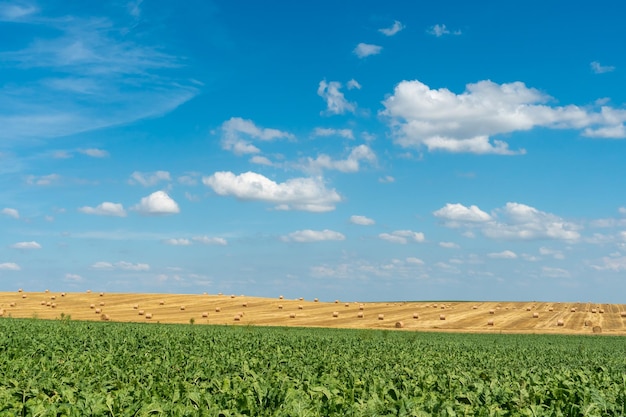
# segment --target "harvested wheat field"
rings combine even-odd
[[[313,300],[276,298],[263,298],[239,295],[204,294],[200,295],[109,293],[90,292],[76,293],[15,291],[0,293],[0,315],[4,317],[54,319],[70,316],[74,320],[134,322],[216,324],[348,328],[397,329],[401,331],[423,331],[525,333],[590,334],[626,335],[626,304],[526,302],[349,302],[342,301],[322,302]]]

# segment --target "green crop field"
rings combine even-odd
[[[324,329],[119,323],[0,318],[0,416],[241,416],[621,416],[626,415],[626,340],[622,337],[594,336],[463,334]]]

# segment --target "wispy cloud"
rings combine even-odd
[[[169,172],[160,170],[159,171],[144,173],[136,171],[132,173],[128,181],[129,184],[133,185],[138,184],[146,187],[155,185],[163,181],[167,182],[171,181],[171,177]]]
[[[334,115],[343,114],[347,112],[354,112],[356,108],[355,104],[350,102],[345,98],[344,94],[340,91],[342,87],[341,83],[336,81],[326,82],[326,80],[322,80],[319,84],[317,94],[325,100],[328,108],[321,114]]]
[[[345,240],[345,236],[341,233],[331,230],[326,229],[319,231],[307,229],[305,230],[301,230],[294,232],[282,237],[281,239],[286,242],[292,242],[305,243],[309,242],[332,241],[340,241]]]
[[[395,20],[391,27],[387,28],[383,28],[379,29],[379,33],[380,32],[386,36],[393,36],[399,32],[404,29],[404,25],[399,21]]]
[[[364,58],[369,56],[374,55],[380,54],[382,50],[382,46],[377,45],[373,44],[359,43],[352,52],[359,58]]]
[[[600,62],[594,61],[590,63],[590,66],[593,72],[597,74],[600,74],[614,71],[616,67],[612,66],[604,66],[599,63]]]
[[[118,203],[104,202],[99,205],[95,207],[84,206],[77,210],[81,212],[87,214],[104,216],[123,217],[127,215],[125,210],[122,204]]]
[[[231,151],[237,155],[250,154],[255,154],[260,152],[259,148],[252,144],[253,141],[263,141],[267,142],[282,139],[295,139],[293,134],[273,128],[263,128],[258,126],[251,120],[245,119],[238,117],[233,117],[223,123],[221,127],[222,133],[221,145],[223,149]]]
[[[11,217],[15,219],[19,219],[20,215],[18,210],[13,208],[3,208],[0,212],[2,214],[6,216]]]
[[[171,77],[183,61],[153,46],[143,44],[143,39],[132,37],[105,17],[82,18],[70,15],[61,17],[43,16],[46,11],[31,6],[3,4],[0,8],[0,19],[24,24],[17,32],[20,43],[28,46],[19,50],[6,50],[7,46],[0,47],[0,63],[6,68],[22,70],[19,83],[6,83],[0,90],[1,125],[0,140],[42,139],[68,135],[131,122],[144,118],[161,115],[174,109],[198,93],[197,88],[185,80]],[[49,33],[48,37],[41,37],[43,32]]]
[[[434,26],[430,27],[426,32],[435,36],[438,37],[451,34],[454,35],[460,35],[463,33],[459,30],[450,31],[445,24],[435,24]]]

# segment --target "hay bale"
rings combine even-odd
[[[51,306],[51,308],[56,308],[57,304],[56,306],[56,303],[52,303]]]
[[[413,313],[412,317],[414,318],[412,319],[418,319],[419,317],[418,313]]]
[[[314,298],[314,302],[319,302],[318,298]]]
[[[24,289],[20,288],[18,290],[19,293],[23,292],[23,290]]]
[[[40,304],[44,306],[46,305],[46,301],[41,301]]]
[[[279,297],[280,300],[284,299],[284,297],[285,296],[281,295]]]
[[[139,310],[138,313],[139,316],[144,315],[144,310]]]
[[[51,305],[51,302],[49,301],[44,304],[48,307],[52,306]]]
[[[61,297],[65,297],[66,295],[66,294],[64,291],[62,294],[61,292]]]
[[[56,296],[51,296],[50,299],[52,300],[56,300]]]
[[[298,309],[301,310],[303,310],[303,305],[298,305]]]
[[[596,308],[592,308],[591,311],[593,313],[597,313],[597,309]]]
[[[145,316],[146,319],[152,319],[153,316],[152,313],[146,313]]]
[[[339,312],[335,311],[332,313],[332,315],[335,319],[336,318],[339,316]]]
[[[233,299],[236,297],[234,294],[231,294],[230,298]]]
[[[203,312],[202,315],[203,318],[208,318],[209,314],[208,312]]]
[[[283,305],[278,305],[278,309],[282,310],[283,309]]]
[[[378,320],[384,320],[384,314],[378,314]]]
[[[593,326],[592,331],[593,333],[598,334],[602,333],[602,329],[601,326]]]
[[[590,320],[585,320],[584,322],[584,326],[586,327],[590,327],[593,326],[593,322]]]
[[[533,313],[532,317],[535,318],[539,318],[539,314],[536,312],[534,313]]]
[[[95,308],[95,312],[96,314],[100,314],[102,313],[102,309],[98,308],[96,310]]]
[[[552,307],[551,307],[547,310],[550,312],[551,312],[555,309]]]
[[[404,328],[404,323],[401,321],[399,321],[395,323],[395,328]]]
[[[164,305],[165,303],[165,301],[164,300],[160,300],[159,303],[159,305]]]
[[[105,302],[100,302],[99,305],[101,306],[105,306]]]
[[[446,316],[442,314],[443,315],[440,315],[439,319],[442,320],[446,320]]]
[[[339,303],[339,300],[335,300],[334,303],[337,304]]]
[[[304,299],[305,298],[301,297],[300,296],[299,301],[303,301]]]
[[[27,298],[27,295],[26,294],[22,294],[22,299],[23,299]]]
[[[531,311],[531,307],[527,307],[526,310],[527,311]]]
[[[571,313],[575,313],[576,312],[576,308],[572,307],[570,310]]]
[[[621,313],[620,311],[620,317],[626,317],[626,311],[622,311]]]
[[[100,292],[99,296],[102,297],[104,296],[104,293],[102,292]]]
[[[102,314],[101,316],[101,320],[105,321],[109,321],[110,319],[109,315],[107,314]]]
[[[220,307],[216,307],[215,310],[215,312],[220,312],[221,310],[221,308]]]
[[[495,314],[495,310],[491,309],[489,310],[489,314],[494,315]]]
[[[357,318],[364,318],[364,313],[360,311],[357,315]]]
[[[438,305],[437,304],[433,304],[433,308],[438,308]]]
[[[345,303],[344,305],[345,307],[349,307],[351,305],[349,303]]]
[[[95,304],[91,303],[93,304],[90,304],[90,308],[93,309],[95,308]]]
[[[473,311],[474,310],[478,309],[478,306],[474,305],[475,306],[472,306]]]
[[[183,305],[181,305],[180,308],[181,311],[184,311],[185,310],[185,306]]]
[[[494,321],[493,319],[489,319],[487,323],[488,326],[494,326]]]
[[[564,321],[562,319],[558,319],[560,320],[557,320],[557,326],[561,326],[560,327],[564,326]]]
[[[359,310],[364,310],[364,304],[359,304]]]
[[[247,302],[243,302],[245,303],[242,303],[242,307],[248,307],[248,303]]]
[[[290,313],[290,318],[296,318],[296,314],[294,313]]]
[[[599,309],[599,313],[602,314],[604,313],[604,309]]]
[[[136,305],[133,305],[133,309],[138,309],[138,304],[134,304]]]
[[[240,321],[241,318],[238,314],[234,316],[234,321]]]
[[[15,307],[16,305],[16,303],[15,302],[11,302],[9,306],[11,307]]]
[[[85,291],[87,292],[85,293],[90,294],[91,292],[91,290],[89,289]]]

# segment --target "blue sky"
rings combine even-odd
[[[132,292],[217,293],[355,300],[532,300],[622,302],[626,288],[626,102],[623,10],[619,2],[599,1],[576,7],[564,1],[523,3],[445,1],[434,4],[417,2],[332,1],[303,2],[207,1],[175,2],[140,0],[128,2],[0,1],[0,289]]]

